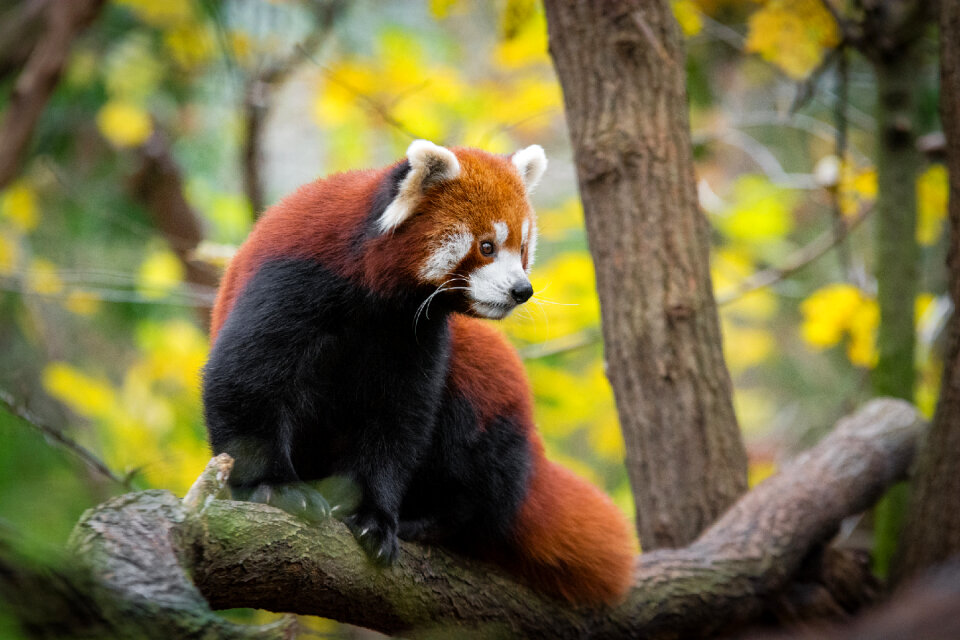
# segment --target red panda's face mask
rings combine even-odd
[[[533,263],[537,237],[536,217],[527,197],[547,167],[542,147],[535,145],[521,150],[508,157],[496,156],[472,149],[447,149],[419,139],[406,152],[411,168],[399,186],[397,195],[378,220],[382,232],[402,235],[407,239],[406,246],[417,246],[411,269],[418,282],[436,287],[460,311],[487,318],[502,318],[531,297],[533,292],[528,276]]]

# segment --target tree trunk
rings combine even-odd
[[[948,344],[939,400],[931,432],[920,454],[912,499],[895,568],[895,577],[900,580],[960,552],[960,417],[960,316],[956,311],[960,306],[960,2],[942,1],[940,5],[941,86],[940,101],[941,120],[945,131],[948,169],[950,182],[949,215],[951,229],[948,265],[950,276],[950,293],[955,309],[948,326]]]
[[[919,270],[919,248],[916,241],[917,210],[915,185],[920,161],[914,125],[918,84],[915,70],[918,65],[916,44],[908,41],[895,56],[884,56],[873,63],[877,84],[877,124],[878,128],[877,165],[878,186],[876,220],[876,272],[880,318],[877,343],[879,360],[872,373],[872,385],[875,394],[912,400],[915,386],[915,346],[914,301],[918,292]],[[880,575],[886,575],[901,532],[908,498],[908,486],[903,483],[893,488],[877,505],[875,521],[875,567]]]
[[[915,343],[914,304],[919,284],[919,248],[915,240],[917,223],[916,180],[920,164],[915,125],[919,86],[916,70],[920,61],[919,43],[930,17],[928,5],[922,0],[889,0],[865,6],[858,36],[853,43],[872,63],[877,85],[876,107],[877,129],[876,159],[878,180],[876,212],[875,267],[880,315],[877,341],[878,361],[872,373],[872,387],[876,395],[897,397],[913,401],[915,381]],[[902,483],[891,490],[878,505],[875,514],[874,568],[885,577],[900,535],[908,498],[908,486]]]
[[[872,385],[876,395],[899,397],[912,402],[915,379],[914,355],[915,351],[914,300],[917,294],[919,249],[915,239],[917,222],[916,181],[920,159],[916,146],[916,133],[914,124],[918,87],[916,69],[919,65],[915,43],[907,43],[895,54],[874,62],[877,85],[877,170],[878,188],[876,210],[876,271],[880,317],[878,336],[878,361],[873,373]]]
[[[644,550],[685,545],[693,539],[746,490],[746,457],[732,405],[730,379],[723,358],[718,317],[709,274],[709,225],[699,209],[695,187],[685,85],[685,55],[677,26],[667,0],[546,0],[550,50],[562,86],[600,299],[607,365],[626,445],[626,461],[636,503],[638,532]]]

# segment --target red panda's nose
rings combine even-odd
[[[517,304],[521,304],[527,301],[533,294],[533,289],[531,283],[525,280],[514,284],[510,291],[510,293],[513,299]]]

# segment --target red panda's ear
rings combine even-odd
[[[540,180],[547,166],[547,160],[543,148],[539,145],[534,144],[516,152],[512,155],[511,160],[521,177],[528,193],[532,192]]]
[[[412,215],[420,199],[429,188],[441,182],[454,179],[460,175],[460,165],[453,152],[426,140],[416,140],[409,145],[406,155],[411,169],[400,183],[395,197],[384,211],[378,222],[379,230],[385,233],[396,228]]]

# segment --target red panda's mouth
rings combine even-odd
[[[480,316],[493,319],[501,319],[505,317],[518,305],[514,303],[487,302],[475,300],[471,302],[471,309]]]

